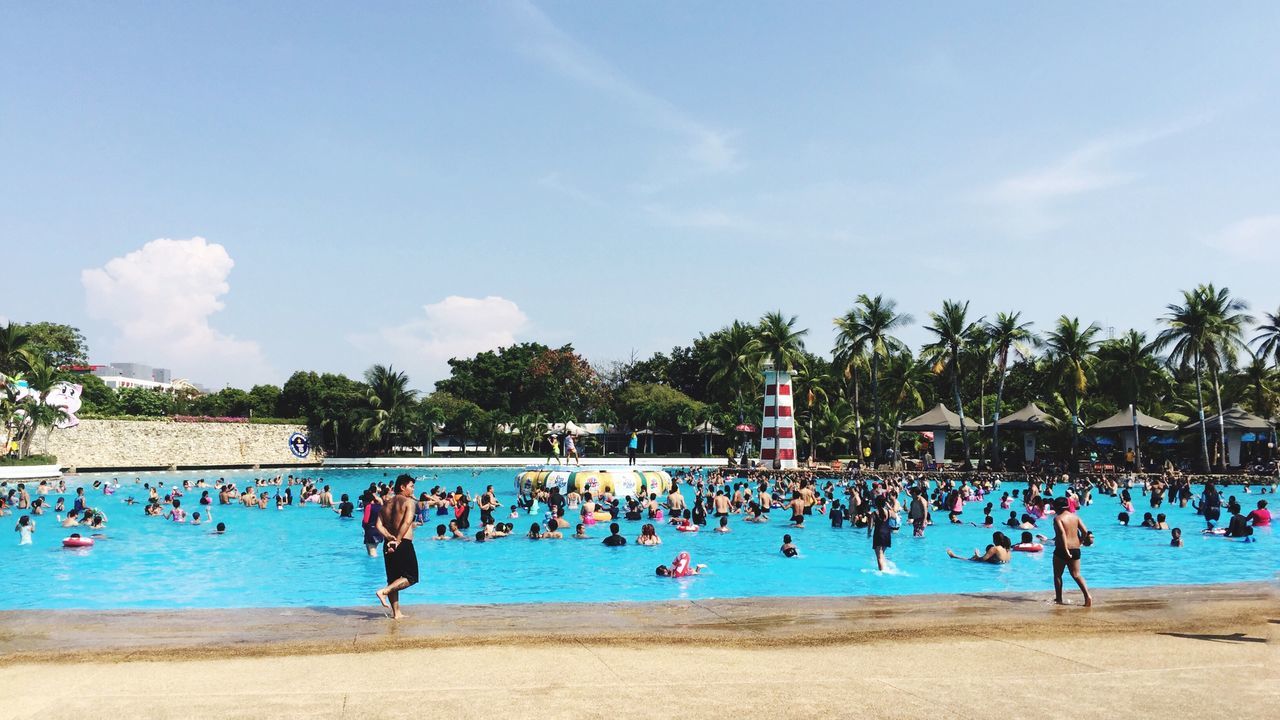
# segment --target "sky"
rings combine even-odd
[[[62,322],[83,330],[94,362],[141,361],[210,387],[279,383],[297,369],[359,374],[373,363],[392,364],[423,390],[448,373],[447,359],[524,341],[572,345],[596,364],[647,355],[774,309],[797,316],[811,351],[830,351],[836,318],[862,293],[887,295],[917,320],[900,335],[913,346],[928,339],[921,325],[947,299],[968,300],[974,317],[1018,309],[1042,330],[1063,313],[1110,328],[1153,331],[1166,305],[1200,282],[1227,286],[1257,313],[1280,307],[1280,42],[1280,3],[955,3],[515,2],[4,3],[0,9],[0,244],[5,269],[0,320]]]

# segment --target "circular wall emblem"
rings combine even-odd
[[[295,432],[289,437],[288,444],[292,454],[299,458],[305,458],[308,456],[310,449],[309,441],[307,437],[301,433]]]

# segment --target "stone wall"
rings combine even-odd
[[[184,423],[161,421],[82,420],[76,428],[53,431],[48,444],[48,453],[57,456],[59,465],[66,468],[151,467],[157,468],[198,466],[221,467],[236,465],[274,465],[316,463],[321,459],[314,449],[306,458],[297,458],[289,448],[288,439],[295,432],[308,433],[304,426],[237,423]],[[33,450],[41,450],[43,438],[37,436]]]

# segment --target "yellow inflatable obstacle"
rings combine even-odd
[[[671,478],[667,472],[659,470],[642,470],[626,467],[590,468],[565,468],[540,466],[522,471],[516,477],[515,486],[518,494],[531,495],[539,491],[556,487],[565,495],[572,491],[580,493],[591,493],[594,498],[608,493],[616,498],[635,497],[652,494],[664,495],[671,486]]]

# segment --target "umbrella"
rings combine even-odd
[[[1108,418],[1089,426],[1088,430],[1110,432],[1132,430],[1134,424],[1133,419],[1133,413],[1131,407],[1123,410]],[[1178,429],[1176,425],[1150,416],[1137,411],[1138,425],[1142,429],[1158,431],[1170,431]]]
[[[999,420],[997,424],[1001,429],[1034,431],[1048,429],[1057,426],[1060,421],[1046,413],[1033,402],[1029,402],[1025,407]]]
[[[754,426],[749,424],[742,423],[735,426],[735,430],[741,432],[754,432],[758,429]]]
[[[1217,432],[1220,421],[1229,430],[1270,431],[1272,426],[1266,419],[1250,414],[1238,406],[1233,406],[1220,414],[1205,418],[1206,427]],[[1184,426],[1182,430],[1190,430],[1198,427],[1200,421],[1196,420]]]
[[[723,434],[722,432],[708,421],[703,421],[705,422],[693,428],[692,432],[700,434],[711,435],[719,435]]]
[[[900,429],[907,431],[927,431],[943,429],[960,430],[960,417],[940,403],[935,408],[900,425]],[[964,424],[966,429],[978,429],[982,427],[980,423],[970,418],[965,418]]]

